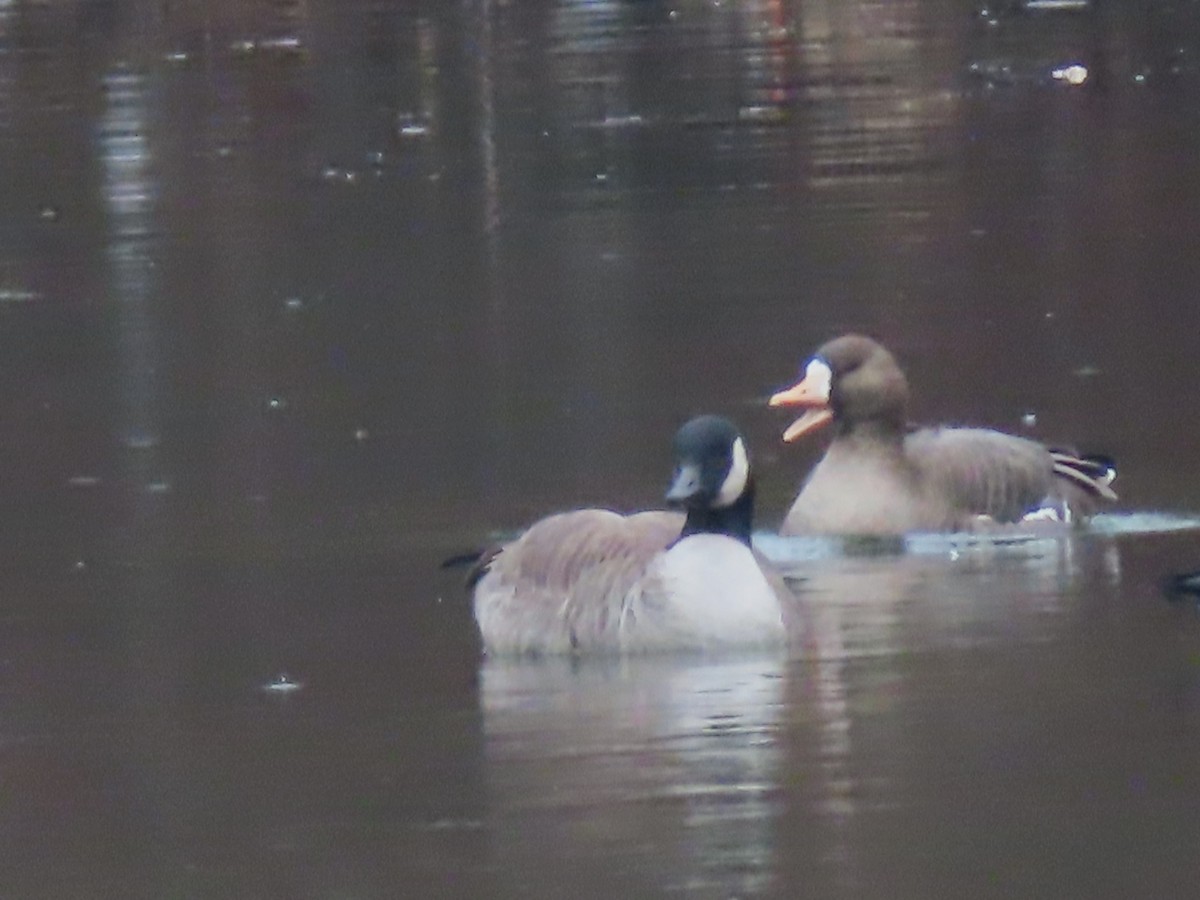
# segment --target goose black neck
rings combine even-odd
[[[752,479],[748,479],[745,489],[739,498],[729,506],[717,508],[689,508],[680,538],[704,533],[728,535],[750,547],[753,516],[754,496],[754,485]]]

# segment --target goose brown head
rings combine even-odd
[[[805,365],[803,378],[794,385],[773,395],[768,402],[771,407],[796,406],[805,409],[803,415],[789,426],[782,435],[785,442],[792,442],[832,422],[836,424],[840,433],[849,433],[862,426],[885,432],[903,433],[907,416],[908,384],[892,354],[876,341],[862,335],[850,334],[834,339],[821,346]]]

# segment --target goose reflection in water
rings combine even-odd
[[[893,708],[907,697],[905,661],[915,652],[987,642],[996,637],[1040,642],[1054,633],[1071,601],[1064,588],[1085,565],[1118,566],[1114,543],[1069,537],[1008,543],[939,541],[902,553],[852,555],[815,540],[759,541],[760,548],[792,569],[796,602],[805,622],[803,642],[774,652],[712,656],[674,654],[616,659],[484,660],[480,682],[491,833],[511,890],[567,890],[583,883],[588,893],[710,889],[727,895],[793,887],[774,883],[786,869],[777,858],[795,838],[820,846],[828,881],[852,888],[859,880],[855,833],[864,789],[891,794],[905,789],[902,761],[920,752],[921,733],[898,730]]]

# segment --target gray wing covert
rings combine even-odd
[[[616,644],[616,631],[624,598],[641,577],[652,559],[678,537],[684,520],[680,513],[646,512],[627,517],[605,510],[590,509],[558,514],[538,522],[498,554],[476,592],[476,610],[486,643],[493,648],[526,652],[563,652],[583,647]]]
[[[1039,505],[1052,488],[1053,462],[1047,449],[1037,442],[987,429],[963,428],[940,428],[917,431],[907,437],[910,458],[918,462],[923,479],[942,496],[948,498],[956,508],[973,515],[987,515],[999,522],[1014,522]]]

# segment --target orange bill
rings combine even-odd
[[[832,421],[833,415],[828,405],[828,369],[822,377],[814,378],[811,373],[792,387],[776,393],[769,400],[769,407],[788,406],[806,407],[807,411],[787,428],[783,434],[783,441],[792,442],[807,434],[820,428]]]
[[[798,419],[791,424],[783,433],[782,438],[785,442],[793,442],[805,435],[819,429],[832,421],[833,417],[832,411],[827,408],[809,409]]]
[[[827,402],[827,393],[813,383],[813,379],[806,377],[792,387],[776,393],[771,396],[768,403],[769,407],[788,406],[823,407]]]

